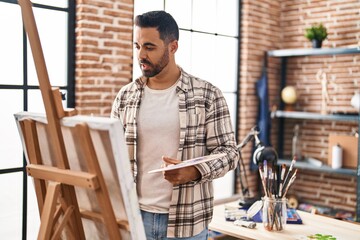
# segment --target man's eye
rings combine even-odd
[[[154,46],[146,46],[134,45],[135,49],[139,50],[142,49],[146,51],[152,51],[156,49]]]

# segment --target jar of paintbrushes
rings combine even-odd
[[[280,231],[284,230],[286,224],[287,218],[287,200],[286,195],[290,187],[293,183],[296,177],[297,169],[293,170],[294,165],[296,161],[295,156],[292,161],[288,170],[286,168],[286,164],[281,165],[279,170],[277,172],[278,166],[272,165],[268,165],[266,160],[261,164],[259,166],[259,171],[261,180],[265,195],[262,199],[262,220],[264,228],[269,231]]]
[[[263,199],[262,220],[264,228],[269,231],[282,231],[284,228],[286,223],[287,217],[287,199],[285,198],[274,198],[264,197]]]

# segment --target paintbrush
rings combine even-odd
[[[267,160],[264,160],[263,165],[263,171],[264,175],[263,173],[264,178],[265,188],[264,190],[268,193],[268,169]],[[270,196],[269,194],[266,195]]]
[[[292,170],[294,165],[295,165],[296,161],[296,156],[294,156],[292,160],[290,165],[289,170],[286,175],[285,179],[283,183],[283,189],[284,187],[287,183],[289,176]]]
[[[282,196],[282,192],[283,188],[284,180],[286,169],[286,164],[282,164],[281,167],[280,183],[279,188],[279,197],[281,197]]]
[[[269,191],[269,195],[270,197],[273,196],[274,192],[275,192],[274,189],[275,184],[274,183],[275,178],[274,175],[275,175],[273,171],[272,173],[272,171],[270,168],[271,173],[269,175],[269,185],[268,187]]]
[[[277,176],[278,176],[277,172],[275,170],[274,177],[274,189],[275,197],[279,196],[278,195],[278,189],[279,191],[278,186],[278,180]]]
[[[263,172],[262,170],[262,166],[259,166],[259,172],[262,184],[264,189],[265,195],[266,196],[268,196],[266,188],[266,185]]]
[[[295,169],[294,173],[291,177],[286,187],[285,191],[283,195],[283,197],[284,199],[289,189],[290,185],[293,185],[291,184],[295,181],[296,177],[297,169]]]
[[[272,169],[270,166],[268,169],[268,179],[267,188],[269,192],[269,195],[271,198],[272,194],[272,186],[273,176]]]

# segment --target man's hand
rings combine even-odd
[[[165,179],[174,185],[184,184],[185,183],[199,179],[201,176],[200,172],[198,171],[196,167],[192,166],[188,166],[190,167],[186,167],[167,171],[163,171],[164,180]],[[171,165],[172,164],[176,164],[181,162],[180,160],[174,159],[167,157],[162,157],[163,161],[165,162],[165,166]]]

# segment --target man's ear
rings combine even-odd
[[[170,52],[173,54],[175,54],[176,50],[177,52],[178,46],[178,41],[176,40],[172,40],[174,41],[170,42],[169,47]]]

